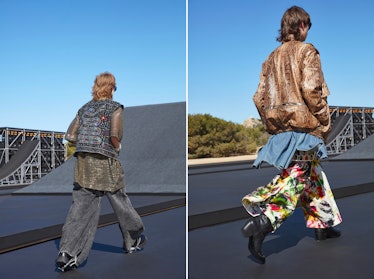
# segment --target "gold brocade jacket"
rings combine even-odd
[[[288,131],[297,131],[309,133],[325,140],[330,129],[330,116],[327,98],[329,91],[325,82],[321,67],[319,52],[313,45],[293,40],[284,43],[272,52],[263,64],[258,88],[253,97],[254,101],[266,130],[271,134],[276,134]]]

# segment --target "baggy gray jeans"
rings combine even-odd
[[[131,246],[144,229],[143,223],[140,217],[133,207],[130,200],[125,192],[123,188],[113,193],[94,190],[83,188],[77,185],[74,188],[72,196],[73,200],[64,225],[62,229],[62,235],[60,243],[60,252],[65,252],[74,257],[77,257],[77,266],[84,262],[87,258],[93,243],[99,220],[101,203],[101,199],[106,194],[117,217],[124,242],[123,245],[124,249],[129,250]]]

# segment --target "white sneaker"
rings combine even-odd
[[[129,253],[128,254],[143,250],[143,248],[147,240],[147,239],[142,233],[135,241],[134,243],[129,250],[125,251],[125,253]]]

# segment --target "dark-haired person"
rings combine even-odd
[[[63,272],[76,268],[86,260],[93,243],[98,224],[102,196],[107,196],[118,219],[123,238],[123,248],[126,253],[130,253],[141,250],[146,240],[142,233],[144,229],[143,223],[140,217],[133,207],[130,200],[125,192],[124,171],[118,156],[121,149],[121,142],[123,131],[123,105],[113,100],[113,95],[116,90],[115,78],[111,73],[105,72],[96,77],[92,90],[93,99],[80,108],[75,118],[70,125],[65,136],[66,140],[76,145],[75,155],[77,159],[74,174],[74,187],[72,196],[73,201],[62,230],[62,235],[58,257],[56,261],[57,267]]]
[[[322,72],[319,52],[313,45],[304,42],[312,25],[309,14],[302,8],[293,6],[284,13],[281,22],[281,27],[277,40],[282,44],[271,53],[263,64],[258,87],[253,99],[265,128],[271,135],[267,143],[259,152],[254,166],[259,167],[262,162],[267,162],[282,171],[268,184],[243,197],[242,202],[247,211],[251,216],[242,229],[243,236],[249,237],[248,248],[253,256],[261,263],[265,263],[265,257],[262,252],[262,244],[265,237],[268,233],[276,230],[294,211],[299,200],[303,209],[307,227],[315,229],[315,238],[319,240],[340,236],[340,232],[334,229],[342,220],[327,179],[319,163],[320,159],[327,158],[327,153],[324,142],[330,130],[330,117],[327,99],[329,92]]]

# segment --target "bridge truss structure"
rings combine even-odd
[[[63,144],[64,133],[51,131],[45,131],[24,129],[10,128],[0,128],[0,186],[10,186],[27,185],[39,179],[54,169],[61,165],[64,161],[64,142]]]
[[[327,140],[327,151],[329,155],[337,155],[343,153],[364,140],[368,137],[374,134],[374,119],[373,117],[374,107],[360,107],[338,106],[330,106],[330,110],[332,130]]]

